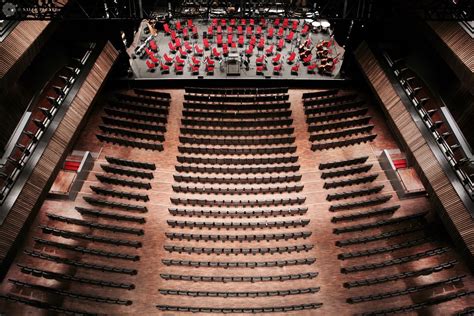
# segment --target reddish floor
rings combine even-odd
[[[173,177],[177,161],[183,97],[184,90],[170,90],[172,98],[163,152],[149,151],[101,143],[94,137],[100,123],[101,108],[97,106],[74,149],[101,153],[75,202],[46,200],[20,250],[32,249],[66,257],[68,252],[47,247],[36,247],[32,236],[53,240],[64,240],[59,237],[43,235],[38,225],[49,225],[70,230],[75,229],[82,232],[91,232],[83,227],[53,222],[47,219],[46,212],[80,218],[73,206],[86,206],[82,196],[92,195],[89,185],[100,185],[94,174],[101,172],[100,164],[105,162],[105,155],[155,163],[157,167],[150,191],[123,189],[148,194],[151,200],[146,204],[149,210],[145,215],[147,222],[143,225],[132,223],[130,227],[144,228],[146,234],[142,237],[99,231],[94,231],[95,235],[143,241],[143,247],[138,249],[89,243],[88,247],[140,255],[140,261],[109,260],[85,255],[75,257],[84,261],[137,269],[139,275],[133,276],[77,269],[76,276],[134,283],[137,288],[131,291],[104,288],[37,278],[21,273],[16,265],[20,263],[43,269],[73,274],[74,269],[67,266],[32,258],[19,251],[0,289],[1,294],[9,293],[46,301],[47,294],[14,286],[7,279],[15,279],[80,292],[133,300],[132,306],[103,304],[66,298],[61,301],[55,301],[56,296],[49,296],[49,303],[69,308],[107,314],[174,315],[181,313],[158,311],[155,305],[166,305],[214,307],[252,307],[293,305],[320,302],[324,305],[317,310],[291,312],[287,315],[347,315],[417,303],[429,297],[451,293],[461,289],[474,289],[474,279],[454,248],[444,254],[381,269],[342,275],[340,268],[414,254],[450,244],[444,232],[437,225],[433,234],[440,239],[422,245],[394,252],[342,261],[336,255],[342,252],[385,246],[404,241],[404,236],[363,245],[340,248],[334,245],[337,240],[389,231],[387,227],[375,229],[362,233],[333,234],[333,228],[343,226],[372,222],[372,219],[334,224],[331,220],[332,216],[351,213],[356,211],[330,212],[326,196],[330,190],[323,189],[324,180],[320,178],[319,163],[366,155],[374,166],[371,171],[380,174],[372,185],[385,184],[382,194],[393,193],[393,198],[382,206],[401,204],[393,218],[426,210],[433,211],[428,217],[430,222],[435,222],[433,209],[427,198],[399,200],[376,159],[383,149],[393,149],[397,146],[381,114],[374,106],[369,107],[377,138],[371,143],[315,152],[310,149],[309,135],[301,100],[304,90],[289,90],[297,150],[304,189],[302,193],[284,195],[306,197],[307,214],[302,217],[312,220],[306,228],[247,230],[246,234],[286,232],[308,230],[312,232],[312,236],[306,240],[273,242],[196,242],[195,245],[206,247],[273,247],[277,245],[315,244],[309,252],[267,255],[204,255],[170,254],[163,249],[164,244],[183,245],[190,246],[190,242],[170,241],[165,238],[165,232],[173,230],[165,222],[173,218],[167,208],[171,206],[170,197],[181,195],[172,192]],[[160,262],[164,258],[212,261],[258,261],[283,260],[316,257],[316,264],[275,268],[240,269],[169,267]],[[234,283],[167,281],[160,277],[161,273],[191,275],[239,276],[285,275],[318,271],[318,276],[313,279],[280,282]],[[278,297],[238,298],[198,298],[183,296],[163,296],[157,289],[176,289],[210,291],[266,291],[320,287],[319,293]],[[446,262],[453,259],[461,261],[454,268],[426,276],[405,279],[373,286],[347,289],[342,286],[344,282],[420,269]],[[395,290],[436,281],[467,273],[465,280],[453,286],[437,287],[432,290],[359,304],[346,304],[348,297]],[[469,296],[420,310],[422,314],[445,315],[452,314],[474,304],[474,297]],[[16,315],[41,315],[47,312],[31,307],[1,301],[0,311]],[[192,229],[191,233],[233,233],[237,231],[215,231]],[[125,226],[125,223],[102,220],[98,222]],[[256,221],[285,220],[289,218],[261,218]],[[235,199],[253,199],[257,196],[231,196]],[[232,219],[211,219],[199,218],[195,221],[213,220],[226,222]],[[272,195],[258,198],[271,199]]]

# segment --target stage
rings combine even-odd
[[[320,80],[327,81],[344,79],[340,72],[343,61],[344,51],[332,37],[330,27],[313,31],[313,26],[302,20],[281,19],[277,21],[273,19],[267,20],[232,19],[222,20],[205,20],[169,21],[163,30],[144,32],[148,25],[144,20],[131,46],[127,51],[131,58],[130,63],[133,74],[126,79],[131,80],[177,80],[186,81],[195,79],[216,80],[255,80],[266,79],[306,81]],[[323,64],[329,60],[331,64]]]

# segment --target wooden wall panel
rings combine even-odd
[[[420,131],[418,127],[403,103],[375,57],[365,42],[355,51],[356,59],[376,94],[388,118],[395,127],[397,134],[401,135],[401,141],[406,145],[407,154],[414,159],[416,168],[428,191],[435,199],[434,203],[440,206],[440,216],[457,244],[470,256],[471,261],[474,257],[474,220],[460,198]]]
[[[19,236],[20,232],[31,215],[42,203],[42,198],[46,194],[60,167],[60,162],[64,159],[68,152],[83,120],[99,91],[103,85],[110,70],[118,55],[118,53],[109,42],[107,43],[67,111],[64,118],[59,125],[32,173],[0,229],[0,262],[4,262],[7,257],[14,252],[12,246]]]

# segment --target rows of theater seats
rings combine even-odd
[[[19,138],[15,140],[16,144],[5,164],[0,169],[0,205],[2,204],[18,178],[42,138],[58,113],[65,111],[63,105],[73,86],[78,80],[83,71],[91,53],[95,49],[95,44],[91,44],[87,47],[73,49],[75,56],[70,56],[68,61],[51,79],[45,87],[41,97],[30,106],[29,110],[31,114],[28,120],[24,126]]]
[[[166,131],[167,120],[171,98],[170,93],[157,92],[146,90],[134,89],[133,93],[116,93],[107,100],[102,118],[103,123],[99,126],[101,133],[95,135],[101,141],[116,144],[123,146],[163,151],[164,134]]]
[[[371,116],[367,115],[368,111],[365,101],[360,98],[357,93],[351,93],[337,89],[331,89],[331,90],[303,93],[303,103],[310,136],[313,151],[342,147],[371,141],[375,139],[376,134],[372,133],[374,125],[370,124]]]
[[[404,207],[398,204],[385,205],[392,199],[392,194],[381,194],[384,189],[384,185],[377,185],[372,182],[378,178],[376,172],[372,172],[375,163],[368,163],[369,156],[361,156],[343,160],[325,162],[319,165],[321,177],[326,181],[324,186],[328,191],[327,200],[332,202],[328,210],[335,213],[331,220],[334,225],[333,233],[339,237],[335,245],[344,250],[336,256],[344,263],[339,271],[348,279],[343,285],[349,290],[347,304],[360,304],[367,303],[365,310],[371,311],[365,315],[383,315],[414,311],[432,305],[469,295],[467,291],[452,292],[459,287],[465,275],[454,272],[448,274],[446,270],[452,270],[458,263],[453,257],[452,249],[442,242],[441,238],[434,233],[427,219],[429,212],[422,210],[409,210],[400,215]],[[405,296],[410,297],[419,292],[414,300],[418,303],[396,307],[390,307],[374,310],[371,303]],[[432,291],[441,288],[450,290],[449,295],[432,297]],[[369,175],[374,176],[368,180],[359,181]]]
[[[298,195],[303,190],[294,140],[288,89],[220,89],[188,88],[184,98],[179,150],[169,212],[171,217],[167,222],[165,248],[167,255],[162,261],[171,271],[164,270],[160,277],[166,281],[161,284],[160,293],[167,296],[207,297],[205,307],[196,299],[191,306],[179,301],[171,305],[160,304],[156,307],[163,311],[217,313],[227,312],[238,313],[284,312],[319,308],[321,303],[312,303],[319,288],[309,287],[307,282],[317,277],[314,266],[313,244],[304,241],[313,234],[307,228],[310,222],[306,217],[305,197]],[[283,297],[289,295],[295,296],[294,304],[285,306],[268,306],[265,297]],[[188,282],[212,283],[212,291],[194,289]],[[215,300],[226,297],[241,298],[229,307],[221,307],[227,303]],[[257,291],[248,291],[248,283],[263,283]],[[222,268],[235,269],[236,273],[226,274]],[[188,267],[194,267],[201,270],[191,274]],[[235,283],[231,292],[225,283]],[[247,297],[255,297],[256,301],[248,302]],[[245,260],[249,255],[256,260]]]
[[[25,279],[13,278],[8,280],[16,290],[12,290],[12,294],[4,294],[1,298],[54,312],[79,315],[93,313],[104,309],[108,305],[122,306],[124,314],[133,302],[128,292],[135,289],[134,278],[139,272],[135,266],[140,259],[138,249],[142,247],[142,240],[145,232],[142,226],[147,220],[134,214],[147,212],[146,204],[122,202],[123,200],[136,199],[143,203],[149,200],[145,192],[151,188],[150,180],[156,168],[154,164],[107,156],[100,166],[104,173],[94,173],[102,186],[91,186],[91,192],[82,196],[86,206],[79,200],[75,210],[48,211],[44,220],[33,237],[34,249],[25,249],[24,254],[32,259],[20,261],[18,266]],[[65,303],[56,306],[55,300],[68,298],[74,302],[87,302],[84,308],[76,309]],[[17,289],[26,289],[30,291],[27,298],[16,294],[29,292],[22,292]],[[105,209],[91,208],[90,205],[104,207]],[[104,290],[114,295],[107,296],[103,295]],[[140,187],[129,184],[131,183],[141,183]],[[111,186],[110,178],[115,181]],[[47,280],[57,281],[52,283]]]

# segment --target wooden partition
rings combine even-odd
[[[14,252],[14,243],[20,239],[19,236],[25,225],[41,204],[57,174],[62,162],[65,158],[75,138],[79,133],[85,117],[104,83],[112,67],[118,56],[118,53],[110,43],[107,43],[102,51],[66,113],[63,120],[59,124],[51,139],[23,188],[0,229],[0,261],[3,270],[7,267],[9,259]]]
[[[378,98],[392,128],[399,137],[407,152],[413,162],[433,201],[438,207],[440,217],[457,245],[473,263],[474,245],[474,219],[455,188],[456,183],[450,181],[449,175],[445,172],[436,155],[430,148],[429,141],[423,134],[395,89],[386,73],[365,41],[355,52],[355,57],[364,75]]]

